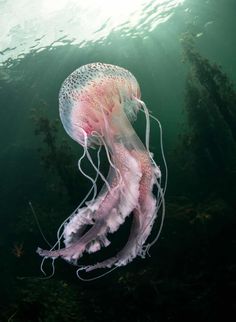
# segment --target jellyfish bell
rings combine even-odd
[[[93,133],[97,133],[103,136],[120,135],[120,129],[118,127],[123,120],[124,112],[130,121],[135,118],[138,108],[138,103],[135,98],[140,98],[140,90],[137,81],[130,72],[122,68],[111,65],[98,63],[96,64],[90,64],[80,67],[69,75],[64,82],[60,90],[59,97],[59,108],[61,120],[66,131],[75,140],[84,146],[84,132],[87,134],[88,144],[95,142]]]
[[[93,265],[83,266],[79,268],[89,271],[99,268],[107,268],[125,265],[138,256],[144,257],[152,243],[144,245],[150,233],[159,209],[162,208],[162,217],[160,227],[155,242],[159,236],[162,227],[164,216],[164,192],[160,185],[161,172],[149,150],[149,115],[146,106],[140,99],[141,95],[139,85],[134,76],[126,69],[113,65],[98,63],[92,63],[81,67],[70,74],[63,83],[59,95],[59,107],[61,120],[66,131],[73,139],[83,146],[88,159],[104,181],[104,186],[98,195],[87,201],[85,206],[77,208],[74,212],[60,227],[57,234],[58,242],[49,250],[38,249],[37,251],[41,256],[55,258],[60,257],[75,264],[85,252],[91,253],[96,252],[102,247],[107,247],[110,243],[107,235],[116,231],[129,215],[134,214],[129,238],[125,246],[114,256]],[[105,178],[93,161],[88,151],[90,146],[105,146],[110,168],[107,178]],[[137,113],[141,108],[145,113],[147,122],[146,141],[146,148],[137,135],[130,123],[136,119]],[[60,240],[63,236],[65,247],[61,248]],[[157,189],[157,194],[152,193],[155,185]],[[93,188],[96,189],[96,182],[93,180]]]

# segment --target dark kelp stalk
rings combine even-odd
[[[189,69],[186,82],[185,97],[185,110],[187,117],[187,129],[182,137],[183,149],[183,154],[185,169],[193,173],[198,184],[200,193],[205,194],[210,189],[213,193],[229,200],[233,201],[235,194],[236,164],[236,92],[228,76],[224,73],[219,65],[212,63],[201,55],[195,48],[194,37],[191,33],[185,33],[182,38],[182,43],[184,55],[184,62],[189,63]]]

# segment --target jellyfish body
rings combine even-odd
[[[131,227],[130,235],[124,248],[114,256],[93,265],[83,266],[79,268],[89,271],[99,268],[107,268],[125,265],[138,256],[144,257],[151,244],[144,245],[150,233],[159,209],[164,207],[164,199],[163,192],[159,184],[161,173],[159,168],[154,161],[148,147],[144,146],[132,127],[131,123],[136,117],[137,112],[144,104],[140,99],[140,90],[137,80],[129,71],[117,66],[99,63],[92,63],[81,67],[70,74],[62,85],[59,96],[60,117],[66,132],[76,141],[83,146],[85,153],[96,169],[88,151],[89,146],[105,146],[110,166],[108,175],[105,179],[98,169],[99,173],[104,181],[104,186],[99,194],[90,201],[86,202],[86,206],[78,208],[64,223],[62,235],[58,235],[58,243],[50,250],[43,250],[38,248],[37,252],[44,257],[56,258],[60,257],[74,264],[78,264],[78,260],[85,252],[93,253],[109,245],[108,234],[115,232],[132,212],[133,217]],[[65,247],[60,248],[60,239],[63,235]],[[157,186],[157,196],[152,192],[155,185]]]

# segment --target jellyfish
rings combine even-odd
[[[145,258],[149,249],[159,237],[163,224],[165,209],[164,195],[166,187],[167,177],[166,173],[165,187],[161,188],[161,172],[154,159],[149,149],[150,113],[141,98],[140,87],[135,77],[126,69],[109,64],[99,63],[92,63],[80,67],[70,74],[62,84],[59,94],[59,107],[60,117],[65,130],[70,137],[84,147],[84,154],[98,173],[94,180],[82,170],[79,161],[79,168],[92,182],[93,197],[90,201],[85,200],[84,205],[79,207],[63,222],[58,231],[56,244],[49,250],[37,249],[37,253],[45,259],[50,258],[55,259],[60,257],[69,262],[79,266],[79,270],[91,271],[100,268],[114,268],[126,265],[138,256]],[[130,214],[132,218],[129,236],[124,247],[113,256],[96,263],[88,265],[78,265],[79,260],[85,252],[93,253],[110,244],[109,235],[117,231]],[[110,167],[106,178],[92,159],[89,149],[104,146]],[[146,118],[146,143],[142,143],[131,124],[136,119],[138,110],[144,111]],[[161,210],[161,218],[157,234],[152,242],[146,243],[160,208]],[[99,175],[104,183],[101,191],[97,193],[96,179]],[[65,245],[61,246],[62,237]],[[163,152],[162,141],[161,142],[161,151]],[[164,163],[166,165],[165,159],[163,153]]]

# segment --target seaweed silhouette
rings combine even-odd
[[[185,33],[182,38],[182,43],[184,55],[184,62],[189,63],[189,70],[186,81],[185,100],[185,110],[187,118],[187,127],[182,138],[183,147],[182,147],[184,170],[193,173],[200,189],[203,194],[207,193],[209,189],[218,195],[223,193],[224,197],[232,200],[235,194],[236,164],[236,94],[233,85],[228,76],[224,73],[219,65],[212,63],[201,55],[195,48],[195,39],[193,35],[189,33]]]

